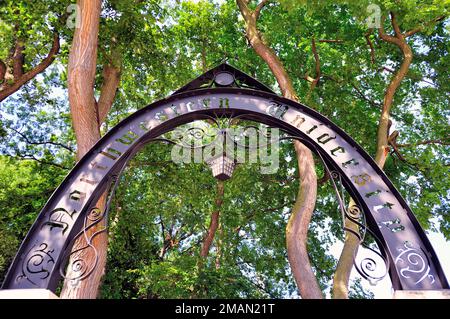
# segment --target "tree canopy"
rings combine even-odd
[[[320,1],[269,0],[260,14],[257,25],[264,43],[268,44],[283,63],[300,100],[340,126],[374,158],[377,152],[377,132],[386,92],[392,79],[404,61],[401,49],[381,37],[380,26],[390,37],[398,33],[397,27],[407,36],[404,41],[412,49],[412,62],[397,89],[390,110],[390,134],[395,131],[383,169],[410,206],[424,229],[440,233],[450,241],[450,112],[448,0],[428,0],[376,1],[377,7],[370,7],[373,1]],[[299,296],[287,259],[285,230],[299,187],[296,154],[292,143],[282,142],[280,153],[280,169],[272,175],[260,174],[260,163],[239,165],[231,180],[225,182],[220,204],[217,181],[206,164],[176,164],[170,160],[171,148],[163,143],[150,143],[133,158],[120,180],[109,214],[107,263],[100,291],[100,298],[286,298]],[[71,1],[7,1],[0,2],[0,92],[5,94],[0,103],[0,283],[26,233],[49,197],[76,162],[77,141],[71,120],[68,89],[69,52],[75,29],[66,22],[72,19]],[[103,0],[101,10],[93,95],[101,103],[109,67],[119,76],[109,110],[99,128],[101,135],[138,109],[166,96],[204,72],[222,62],[227,62],[263,82],[278,93],[282,93],[269,67],[254,51],[245,32],[245,24],[235,0],[213,1]],[[314,273],[324,294],[330,297],[337,261],[329,249],[335,242],[344,240],[342,220],[333,189],[319,159],[315,157],[318,180],[317,201],[308,232],[308,253]],[[208,255],[201,264],[200,248],[215,210],[220,210],[220,222]],[[359,280],[352,282],[350,293],[351,298],[372,298],[373,292],[363,289]],[[378,28],[369,27],[366,20],[373,18],[380,23]],[[247,1],[254,10],[258,3]]]

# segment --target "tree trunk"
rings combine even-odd
[[[15,81],[19,79],[24,73],[24,67],[25,57],[23,51],[24,53],[25,48],[23,40],[17,38],[16,42],[15,49],[13,57],[13,73],[14,79]]]
[[[80,10],[81,20],[80,27],[75,29],[73,41],[69,56],[68,69],[68,86],[71,115],[77,143],[77,159],[81,159],[100,138],[99,121],[99,116],[94,95],[94,84],[96,71],[98,38],[101,4],[101,0],[77,0]]]
[[[112,47],[111,57],[112,61],[104,65],[102,73],[103,81],[100,91],[101,93],[99,98],[97,108],[98,106],[99,122],[100,125],[105,121],[107,116],[114,101],[116,94],[118,88],[120,83],[122,67],[122,56],[120,52],[116,49]]]
[[[400,49],[403,55],[403,59],[400,67],[390,82],[385,92],[382,110],[378,126],[377,137],[377,149],[375,157],[375,161],[382,170],[390,150],[389,143],[390,112],[395,94],[402,81],[407,74],[413,58],[412,50],[406,41],[406,35],[401,33],[394,14],[391,12],[391,23],[394,30],[395,36],[388,35],[384,33],[383,26],[379,27],[379,34],[382,40],[395,45]],[[350,232],[346,232],[344,246],[335,273],[333,287],[333,296],[337,299],[347,299],[348,295],[350,275],[353,267],[353,257],[356,253],[360,244],[358,238]],[[359,232],[359,227],[346,217],[345,222],[345,227],[350,229],[355,232]],[[352,199],[349,204],[349,208],[356,204]]]
[[[1,85],[5,78],[7,70],[7,67],[5,63],[1,60],[0,61],[0,85]]]
[[[80,9],[81,19],[80,27],[76,28],[69,57],[68,74],[68,85],[70,106],[73,125],[77,142],[77,160],[81,159],[100,138],[100,128],[99,115],[94,94],[94,84],[96,71],[98,38],[101,4],[101,0],[77,0]],[[71,258],[69,265],[81,258],[88,266],[97,263],[94,271],[84,280],[78,281],[75,286],[70,279],[65,280],[60,297],[64,298],[91,299],[96,298],[106,259],[107,233],[103,232],[94,238],[93,244],[98,254],[97,261],[92,249],[82,250]],[[74,244],[72,251],[85,246],[84,236],[81,236]],[[93,232],[99,231],[107,225],[104,219],[92,228]],[[67,278],[76,277],[77,273],[69,266],[67,273]],[[100,210],[104,210],[105,196],[96,204]]]
[[[353,262],[354,254],[356,254],[360,243],[359,238],[347,230],[345,233],[344,246],[340,256],[334,276],[333,281],[333,299],[348,299],[349,282],[351,271],[353,267]],[[357,225],[347,218],[345,218],[344,227],[349,229],[354,232],[358,233],[359,229],[358,225]],[[353,199],[350,199],[349,208],[356,204]],[[356,218],[359,216],[351,216]]]
[[[224,182],[219,180],[217,183],[217,193],[215,203],[216,209],[211,215],[211,219],[209,228],[206,236],[203,241],[200,255],[202,258],[206,258],[208,256],[210,248],[212,244],[217,230],[219,226],[220,209],[223,203],[224,189]]]
[[[108,236],[106,229],[107,225],[107,216],[104,216],[105,212],[106,192],[99,200],[96,206],[97,210],[100,214],[99,219],[94,221],[88,220],[86,226],[96,223],[93,227],[89,229],[76,240],[72,248],[72,254],[70,258],[69,265],[60,298],[69,299],[96,299],[100,285],[101,279],[104,274],[107,254]],[[87,271],[89,275],[81,280],[71,280],[74,278],[78,278],[83,271]],[[82,265],[80,269],[76,267]]]
[[[308,228],[314,209],[317,192],[317,178],[314,166],[314,160],[311,152],[307,147],[300,143],[296,143],[295,146],[298,161],[299,173],[301,177],[299,192],[286,228],[286,240],[288,252],[288,257],[295,280],[303,299],[319,299],[324,298],[310,264],[307,248],[307,234]]]
[[[296,150],[299,166],[300,187],[286,231],[286,238],[288,257],[292,271],[302,298],[323,298],[322,293],[311,267],[307,252],[307,233],[310,220],[315,207],[317,187],[317,178],[312,153],[310,150],[298,141],[294,141],[294,145]],[[283,65],[273,50],[267,45],[263,41],[257,28],[257,21],[261,11],[267,1],[263,0],[254,11],[250,10],[245,0],[236,0],[246,24],[246,36],[255,51],[267,64],[275,76],[284,97],[298,101],[292,82]]]

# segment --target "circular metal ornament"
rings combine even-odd
[[[214,79],[214,82],[219,86],[229,86],[233,84],[235,80],[234,75],[228,72],[220,72],[218,73],[217,73]]]

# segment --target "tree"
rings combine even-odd
[[[283,141],[280,146],[280,168],[275,174],[261,175],[258,164],[239,164],[221,196],[217,196],[217,182],[205,164],[177,165],[171,161],[169,146],[156,143],[147,146],[133,158],[122,177],[109,211],[107,260],[99,296],[103,298],[274,298],[298,297],[298,292],[286,252],[286,228],[300,189],[297,155],[290,142]],[[83,129],[92,128],[99,137],[124,118],[150,102],[164,97],[216,64],[226,61],[268,85],[276,92],[283,93],[266,61],[259,56],[243,33],[251,33],[243,23],[237,2],[183,1],[179,3],[148,1],[104,0],[100,11],[96,63],[89,79],[90,111],[97,117],[102,91],[116,91],[103,101],[114,101],[101,124],[96,120]],[[397,46],[383,40],[376,29],[369,33],[366,23],[368,1],[284,1],[267,2],[257,20],[255,41],[260,41],[280,61],[295,93],[305,102],[340,126],[373,156],[377,154],[377,133],[386,90],[405,56]],[[445,13],[443,2],[431,1],[421,5],[425,10],[411,10],[411,3],[400,1],[398,9],[381,4],[386,34],[395,37],[390,11],[394,12],[400,30],[414,30],[421,26],[422,30],[406,38],[414,57],[405,76],[396,90],[389,113],[392,123],[388,141],[389,151],[383,169],[410,205],[424,228],[439,231],[448,237],[449,170],[448,105],[448,32],[443,21],[433,21]],[[53,64],[1,103],[0,116],[1,189],[0,196],[0,235],[4,241],[0,248],[0,276],[3,276],[15,250],[50,194],[75,162],[76,140],[67,95],[67,43],[72,43],[73,29],[61,28],[62,49]],[[345,233],[329,179],[318,158],[313,158],[317,180],[317,201],[302,244],[321,294],[331,295],[336,260],[330,253],[331,244],[344,239]],[[33,18],[36,33],[27,37],[26,50],[36,50],[26,54],[26,61],[36,65],[47,55],[55,28],[46,26],[47,15],[41,14]],[[102,89],[108,79],[117,77],[106,75],[108,66],[120,71],[120,85],[117,90]],[[371,298],[357,280],[349,286],[348,298]],[[8,42],[1,54],[4,60],[13,41],[12,22],[0,26]],[[66,11],[65,3],[53,2],[48,16],[59,16]],[[211,225],[218,225],[213,238],[207,235]],[[250,1],[247,9],[253,13],[259,5]],[[1,8],[13,13],[15,3]],[[211,222],[211,213],[220,217],[217,224]],[[32,3],[23,12],[32,13]],[[201,256],[202,246],[208,254]]]
[[[394,32],[393,36],[385,33],[384,26],[385,16],[380,17],[380,25],[378,29],[379,36],[382,40],[398,47],[402,54],[401,64],[390,81],[385,91],[383,103],[377,131],[377,148],[375,156],[375,161],[380,168],[383,169],[392,146],[399,155],[396,145],[396,140],[399,134],[397,131],[390,132],[390,127],[392,123],[390,119],[390,114],[393,103],[394,97],[402,81],[406,77],[413,59],[413,53],[411,48],[407,41],[407,38],[423,30],[423,26],[418,26],[408,31],[402,32],[397,19],[397,14],[391,10],[390,15],[391,24]],[[349,231],[345,243],[336,271],[334,279],[334,294],[335,298],[348,298],[348,286],[350,275],[353,265],[353,257],[359,246],[359,239]],[[349,219],[346,219],[345,227],[357,232],[359,227]],[[445,16],[438,16],[427,24],[442,21]],[[355,205],[353,200],[349,206]]]
[[[24,85],[44,71],[52,64],[59,52],[60,48],[60,29],[65,15],[56,16],[54,12],[60,12],[56,9],[61,7],[61,1],[54,2],[46,1],[35,3],[30,3],[26,1],[6,1],[0,5],[0,14],[6,19],[2,19],[0,26],[0,32],[5,39],[4,46],[0,55],[0,102],[4,100],[9,96],[16,92]],[[51,29],[43,23],[42,15],[48,20]],[[40,59],[39,57],[45,50],[47,53],[44,59]]]
[[[286,229],[288,255],[295,278],[301,294],[303,298],[322,298],[322,294],[310,265],[306,244],[307,233],[310,220],[315,207],[317,182],[312,152],[308,148],[298,141],[294,141],[294,145],[297,153],[299,172],[299,177],[301,181],[299,192],[297,196],[297,200],[292,210],[292,214]],[[273,50],[270,49],[263,41],[256,25],[261,11],[269,1],[263,1],[258,4],[254,10],[249,9],[249,1],[241,0],[237,0],[237,3],[246,23],[246,36],[253,48],[260,57],[264,59],[274,74],[282,92],[285,97],[298,102],[298,99],[290,79],[282,63]]]
[[[112,1],[105,3],[106,9],[114,13],[124,13],[120,18],[107,18],[102,23],[103,31],[100,46],[99,41],[102,1],[77,1],[80,13],[80,27],[76,28],[68,62],[68,88],[73,126],[77,143],[77,160],[81,159],[87,152],[101,137],[101,129],[114,102],[120,83],[126,55],[133,54],[133,47],[127,47],[127,42],[139,39],[139,24],[147,26],[147,19],[141,17],[141,10],[152,10],[153,3],[148,4],[140,2],[130,4],[129,1]],[[108,237],[107,232],[103,231],[106,226],[106,218],[99,223],[91,228],[92,233],[98,232],[92,243],[100,255],[95,257],[92,250],[82,250],[72,256],[72,260],[83,259],[89,264],[94,264],[94,258],[97,258],[97,265],[87,280],[83,280],[74,288],[70,279],[73,275],[69,265],[67,277],[61,296],[73,298],[96,298],[106,260]],[[101,84],[96,82],[96,77],[98,62],[98,48],[102,48],[100,61],[103,65],[101,76]],[[85,246],[84,238],[81,238],[75,242],[73,252]],[[105,210],[105,200],[106,194],[103,194],[96,206],[101,210]],[[128,19],[133,15],[137,17],[136,22],[130,23]],[[99,87],[99,96],[96,100],[95,86]]]

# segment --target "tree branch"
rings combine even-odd
[[[121,72],[121,66],[116,66],[112,64],[108,63],[104,66],[102,74],[103,78],[103,82],[102,86],[100,90],[100,96],[97,104],[99,119],[99,125],[101,125],[105,120],[109,111],[110,110],[115,99],[116,93],[120,84]],[[115,62],[121,65],[121,57]]]
[[[426,78],[421,78],[413,76],[407,74],[406,77],[410,78],[414,80],[423,82],[431,85],[435,87],[436,87],[436,84],[425,79]],[[391,73],[395,73],[396,71],[388,67],[384,66],[377,71],[384,70]]]
[[[417,33],[422,31],[426,25],[427,25],[438,22],[442,21],[448,16],[445,15],[441,16],[440,16],[428,22],[423,26],[418,27],[414,29],[410,30],[404,33],[405,37],[408,37],[413,35]]]
[[[317,181],[318,186],[321,186],[327,182],[330,178],[329,172],[325,171],[323,177],[322,177],[319,179]]]
[[[200,256],[203,258],[207,257],[211,246],[215,236],[215,234],[219,225],[220,212],[223,201],[224,191],[224,181],[217,181],[217,189],[215,205],[216,207],[215,211],[211,215],[211,219],[209,228],[207,234],[204,239],[202,244]]]
[[[61,169],[68,170],[70,169],[62,165],[52,162],[45,161],[37,158],[34,155],[30,154],[22,154],[18,153],[14,155],[25,160],[33,160],[44,165],[53,166]],[[14,157],[13,155],[12,157]]]
[[[396,38],[400,38],[404,36],[403,35],[399,27],[396,17],[395,13],[391,11],[390,13],[391,17],[391,24],[394,30],[394,31]]]
[[[22,39],[17,38],[16,41],[14,53],[12,58],[13,62],[13,71],[14,81],[15,81],[21,78],[24,72],[24,67],[25,57],[23,53],[25,47]]]
[[[272,299],[276,299],[277,297],[269,290],[264,286],[260,284],[255,282],[252,280],[248,278],[247,278],[249,281],[251,283],[257,288],[263,291],[268,294],[268,296]]]
[[[162,216],[163,215],[159,214],[159,218],[160,218],[159,224],[161,225],[161,229],[162,243],[162,247],[160,251],[159,258],[162,259],[163,259],[167,248],[166,245],[166,239],[164,222],[163,221]]]
[[[312,41],[312,49],[315,61],[315,78],[313,82],[311,83],[310,90],[308,93],[308,97],[318,84],[320,80],[321,72],[321,64],[319,56],[317,50],[315,38],[313,36]]]
[[[7,70],[7,67],[5,63],[1,60],[0,61],[0,84],[4,81]]]
[[[236,0],[236,1],[241,12],[243,16],[245,21],[247,21],[250,19],[251,13],[250,8],[249,10],[248,3],[250,1],[242,0]]]
[[[406,160],[400,152],[398,148],[397,141],[398,135],[399,137],[399,133],[397,130],[390,134],[388,138],[388,144],[392,147],[394,152],[398,157],[400,160],[405,161],[407,161]],[[387,133],[389,134],[389,132]]]
[[[343,43],[346,41],[339,39],[319,39],[321,40],[317,40],[317,42],[324,43]]]
[[[397,147],[412,147],[420,145],[436,144],[445,145],[450,145],[450,140],[448,141],[440,139],[436,139],[432,140],[427,140],[414,143],[400,144],[396,144]]]
[[[257,6],[254,11],[253,14],[256,22],[257,21],[258,21],[260,14],[261,11],[270,0],[262,0]]]
[[[58,33],[54,33],[54,37],[52,46],[46,58],[41,61],[38,65],[28,72],[24,74],[18,79],[15,78],[13,84],[4,86],[0,92],[0,102],[7,98],[9,96],[14,93],[18,90],[37,75],[42,72],[49,66],[51,65],[59,51],[60,47],[60,39]]]
[[[34,145],[44,145],[48,144],[64,148],[70,152],[75,153],[73,149],[68,146],[65,145],[60,143],[48,141],[38,142],[31,141],[26,135],[15,129],[11,127],[8,128],[10,129],[19,135],[24,139],[27,144]]]
[[[380,104],[375,102],[366,97],[363,93],[354,83],[350,83],[351,85],[356,91],[361,98],[369,103],[373,106],[378,108],[382,105]]]
[[[371,60],[372,64],[375,64],[375,50],[372,42],[370,38],[371,32],[372,34],[372,28],[370,31],[365,34],[366,41],[370,48]]]
[[[380,38],[387,42],[399,45],[400,42],[399,41],[396,37],[386,34],[383,26],[385,18],[386,17],[382,16],[379,29],[378,28]]]

